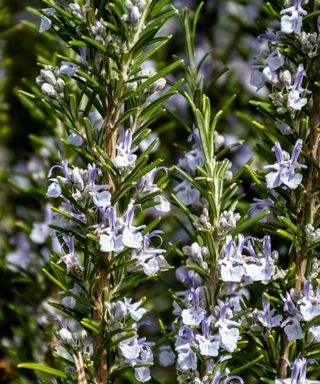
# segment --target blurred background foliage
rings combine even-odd
[[[58,41],[38,32],[39,19],[34,13],[27,11],[26,7],[40,8],[44,6],[40,0],[0,0],[0,274],[0,383],[35,383],[37,379],[31,371],[16,369],[17,364],[24,361],[36,361],[51,364],[50,349],[53,331],[50,316],[53,310],[46,304],[49,298],[58,297],[58,293],[41,271],[49,261],[49,244],[34,245],[29,238],[33,222],[43,222],[47,172],[53,160],[50,148],[56,140],[52,139],[56,133],[57,121],[38,105],[30,103],[18,90],[29,90],[29,84],[34,84],[39,71],[38,61],[51,60],[52,52],[62,49]],[[229,155],[233,162],[233,172],[242,172],[242,166],[251,159],[258,136],[253,120],[267,123],[250,100],[265,97],[267,93],[262,89],[258,95],[249,83],[251,68],[250,62],[261,48],[256,38],[272,22],[267,9],[259,0],[205,0],[199,21],[196,40],[198,60],[209,51],[203,70],[205,90],[212,102],[212,108],[217,111],[225,106],[232,96],[237,95],[224,118],[220,121],[218,130],[225,138],[225,144],[242,143]],[[155,155],[165,159],[165,165],[170,166],[178,161],[188,143],[188,137],[192,128],[192,114],[182,97],[177,94],[168,103],[169,112],[151,128],[159,134],[162,143]],[[177,18],[173,18],[166,24],[173,38],[149,65],[157,67],[172,60],[172,55],[184,57],[183,49],[184,41]],[[170,303],[163,284],[149,285],[139,287],[139,296],[147,293],[153,299],[153,307],[166,316],[168,325],[172,321]],[[163,226],[166,242],[184,239],[177,222],[165,218]],[[248,203],[254,195],[250,178],[243,171],[242,178],[242,192],[246,195],[239,206],[243,214],[248,208]],[[195,10],[199,2],[190,0],[177,0],[172,2],[177,8],[188,7]],[[184,76],[178,70],[171,80],[175,81]],[[169,273],[164,279],[168,282],[174,278]],[[179,261],[174,259],[169,262],[176,266]],[[222,73],[217,82],[213,79]],[[259,164],[259,158],[255,156],[255,162]],[[156,375],[161,378],[161,370]]]

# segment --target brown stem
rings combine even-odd
[[[302,211],[300,217],[299,228],[303,233],[306,223],[310,222],[312,225],[317,208],[317,197],[314,190],[318,177],[318,170],[311,162],[309,168],[306,178],[305,184],[306,196],[302,206]],[[308,139],[306,144],[307,146],[307,152],[314,161],[318,164],[320,163],[320,138],[318,130],[320,122],[320,87],[315,87],[313,94],[313,105],[311,114]],[[305,276],[306,266],[307,265],[306,258],[307,248],[304,240],[302,240],[302,244],[298,247],[295,260],[296,268],[295,288],[301,290],[303,280]]]
[[[84,365],[82,356],[81,352],[77,352],[79,353],[73,355],[77,372],[77,384],[87,384],[87,380],[85,374]]]
[[[286,336],[286,335],[283,334],[282,340],[281,351],[278,369],[278,374],[280,378],[286,378],[288,377],[289,357],[290,348],[291,344],[288,340]]]
[[[96,384],[106,384],[108,381],[108,360],[107,349],[102,347],[105,334],[104,329],[104,291],[108,284],[108,270],[107,265],[112,261],[112,252],[108,252],[105,256],[104,260],[102,260],[99,272],[99,280],[95,290],[94,303],[93,320],[100,324],[101,328],[100,332],[94,335],[93,342],[94,354],[97,358],[96,367]],[[115,126],[121,112],[121,103],[116,104],[112,103],[113,104],[108,106],[107,114],[102,128],[105,132],[104,143],[104,149],[110,160],[115,159],[116,151],[117,130]],[[110,192],[114,192],[115,188],[113,181],[109,173],[106,173],[105,178],[106,183],[110,186]]]
[[[96,286],[94,301],[93,320],[101,325],[101,329],[99,333],[95,333],[93,338],[93,342],[94,356],[97,357],[96,372],[96,384],[106,384],[108,381],[108,358],[106,349],[100,350],[102,349],[104,334],[103,326],[104,320],[104,315],[103,311],[104,307],[104,289],[106,288],[108,280],[107,279],[107,269],[105,261],[100,268],[100,278]]]
[[[306,195],[302,203],[301,210],[298,215],[298,226],[303,234],[306,223],[313,223],[314,218],[317,208],[317,195],[314,193],[315,185],[319,176],[317,168],[310,162],[308,172],[305,181],[305,187]],[[320,122],[320,87],[315,87],[313,94],[313,103],[309,127],[309,135],[306,144],[306,152],[318,165],[320,162],[320,138],[318,130]],[[296,268],[295,277],[295,289],[301,291],[303,281],[305,277],[307,262],[307,246],[305,237],[302,237],[297,246],[295,254],[295,264]],[[288,359],[291,345],[283,331],[280,359],[278,369],[279,378],[287,378],[288,374]]]

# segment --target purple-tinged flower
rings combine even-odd
[[[78,67],[80,66],[71,62],[62,61],[62,64],[60,68],[60,73],[65,75],[69,77],[72,77],[80,67]]]
[[[141,347],[139,344],[138,339],[138,335],[136,335],[121,341],[119,344],[119,348],[125,358],[129,360],[138,358],[140,353]]]
[[[177,365],[178,369],[185,371],[191,370],[192,371],[196,371],[197,367],[197,355],[193,350],[191,346],[195,344],[193,333],[191,329],[187,327],[182,327],[179,331],[178,335],[176,336],[175,349],[178,354]]]
[[[137,148],[131,149],[132,141],[132,133],[130,129],[129,129],[125,132],[124,141],[117,145],[116,144],[117,153],[116,157],[112,160],[113,164],[121,171],[126,171],[131,169],[134,167],[137,156],[133,153],[137,150]]]
[[[141,193],[149,193],[156,192],[160,191],[158,186],[154,181],[156,174],[161,170],[165,170],[163,171],[167,172],[167,168],[163,167],[157,167],[159,168],[155,168],[141,177],[141,178],[138,185],[140,189],[141,187]],[[169,212],[171,208],[169,202],[163,195],[159,195],[154,198],[154,202],[158,202],[158,204],[154,207],[157,211],[162,212]]]
[[[284,310],[289,313],[290,316],[282,322],[281,327],[284,327],[284,330],[287,336],[289,341],[293,341],[295,340],[302,339],[303,338],[302,331],[300,324],[300,319],[301,321],[302,317],[300,313],[296,308],[291,298],[289,293],[287,293],[287,297],[285,299],[282,295],[281,297],[284,302]]]
[[[275,124],[278,130],[284,135],[288,135],[293,134],[293,131],[291,127],[286,123],[278,119],[275,122]]]
[[[156,273],[160,270],[168,269],[169,265],[165,259],[162,255],[166,250],[159,248],[152,248],[148,245],[150,245],[150,241],[152,237],[156,236],[160,237],[159,235],[162,231],[154,231],[143,237],[143,244],[142,248],[138,251],[134,249],[131,256],[133,259],[137,259],[137,264],[142,266],[144,273],[148,276],[154,275]]]
[[[67,246],[69,250],[69,253],[61,257],[58,263],[58,264],[62,262],[66,263],[67,273],[74,272],[78,272],[82,270],[83,269],[79,262],[79,261],[75,253],[74,246],[74,237],[72,236],[64,236],[64,241]]]
[[[220,367],[216,372],[210,384],[226,384],[233,383],[235,379],[239,381],[239,384],[244,384],[244,382],[240,376],[235,375],[228,377],[222,382],[221,381],[227,374],[228,376],[229,371],[228,368],[225,372],[221,372],[221,371]]]
[[[30,262],[31,251],[30,242],[25,233],[18,233],[15,237],[10,239],[10,243],[15,245],[17,247],[11,251],[6,254],[6,260],[8,268],[13,271],[17,271],[20,268],[27,269]]]
[[[30,239],[35,243],[40,244],[44,244],[48,237],[50,233],[50,229],[49,225],[51,224],[52,216],[51,212],[51,208],[49,204],[48,203],[45,207],[45,218],[44,222],[40,223],[34,223],[33,226],[32,230],[30,234]]]
[[[275,380],[275,384],[320,384],[320,381],[310,380],[309,381],[306,377],[307,373],[307,363],[311,360],[308,360],[304,358],[297,358],[294,362],[292,368],[291,377],[286,379],[277,379]]]
[[[190,293],[190,298],[192,303],[191,307],[188,308],[183,310],[181,314],[183,324],[190,326],[199,326],[199,325],[205,317],[206,312],[199,304],[199,291],[194,289],[192,286]]]
[[[266,282],[272,279],[275,272],[274,258],[272,258],[271,245],[271,241],[270,236],[264,236],[263,241],[263,245],[264,255],[258,254],[257,256],[253,248],[253,243],[252,239],[248,239],[244,248],[249,251],[250,257],[244,257],[245,265],[245,277],[246,277],[253,281],[259,281]]]
[[[159,362],[161,366],[166,367],[173,365],[175,361],[175,355],[169,345],[165,345],[160,347],[159,358]]]
[[[307,281],[305,281],[304,286],[304,294],[303,298],[298,301],[298,303],[300,306],[300,312],[302,316],[305,321],[309,321],[320,315],[320,289],[319,285],[316,292],[314,292],[312,288],[312,284],[310,280]]]
[[[226,350],[231,353],[236,349],[238,340],[240,339],[240,333],[238,328],[240,324],[227,318],[233,315],[231,310],[229,306],[220,303],[220,316],[218,320],[215,325],[219,330],[219,340],[220,346]]]
[[[263,88],[266,82],[265,76],[264,76],[262,72],[256,69],[254,69],[251,74],[250,80],[250,84],[256,87],[256,91],[258,91],[262,88]]]
[[[222,250],[222,256],[218,263],[220,267],[220,271],[221,279],[226,282],[241,282],[243,278],[245,272],[244,263],[242,256],[242,252],[244,244],[246,240],[243,235],[239,234],[238,239],[238,246],[229,234],[226,238],[225,244]]]
[[[263,168],[268,169],[272,169],[275,170],[266,175],[267,187],[270,188],[275,188],[284,184],[284,186],[290,189],[295,189],[301,184],[302,180],[302,176],[300,173],[296,173],[296,169],[301,168],[307,168],[305,165],[298,163],[298,159],[300,152],[302,148],[302,140],[298,139],[294,147],[292,154],[290,159],[288,154],[281,149],[280,143],[276,142],[272,150],[275,152],[277,163],[272,165],[268,165]]]
[[[143,238],[142,234],[139,231],[139,229],[146,227],[143,225],[139,227],[134,227],[132,224],[134,213],[135,208],[133,204],[129,204],[128,206],[125,223],[125,229],[124,227],[122,242],[123,240],[123,245],[130,248],[138,249],[142,246]]]
[[[141,367],[135,367],[134,369],[134,373],[135,377],[138,382],[146,382],[151,380],[150,369],[149,367],[143,366]]]
[[[139,306],[143,305],[141,300],[135,303],[131,304],[131,298],[125,298],[124,300],[124,304],[129,313],[131,318],[136,321],[142,320],[141,319],[147,311],[145,308]]]
[[[271,328],[280,326],[280,324],[282,320],[282,316],[278,314],[279,315],[275,315],[275,309],[270,310],[270,303],[263,294],[262,296],[262,300],[263,310],[261,311],[256,309],[254,312],[260,322],[264,327]]]
[[[52,24],[52,21],[46,16],[42,15],[41,18],[39,30],[40,33],[42,33],[50,29]],[[48,15],[54,16],[56,14],[56,10],[53,8],[45,8],[41,10]]]
[[[198,343],[200,353],[204,356],[212,356],[210,357],[218,356],[219,343],[217,340],[218,338],[210,333],[210,326],[212,318],[210,315],[209,317],[204,319],[202,322],[202,335],[198,334],[195,337]]]
[[[301,94],[305,94],[309,92],[302,88],[302,86],[303,78],[305,74],[304,68],[302,64],[300,64],[297,69],[294,84],[288,87],[289,92],[288,93],[288,107],[293,109],[294,110],[301,110],[302,107],[307,104],[308,99],[305,97],[301,97]]]
[[[283,66],[284,62],[284,58],[282,54],[276,49],[274,49],[270,54],[265,61],[268,66],[273,72],[278,70],[279,68]]]
[[[117,218],[115,208],[111,206],[108,210],[108,227],[104,229],[102,234],[101,234],[99,239],[100,249],[103,252],[111,252],[113,251],[118,252],[122,251],[124,247],[123,244],[123,236],[122,234],[124,226],[123,219],[121,218]]]
[[[102,252],[111,252],[113,251],[118,252],[122,251],[126,247],[136,249],[142,248],[143,236],[139,230],[145,226],[135,227],[132,224],[134,215],[134,211],[135,207],[131,204],[129,204],[125,221],[121,218],[117,218],[115,208],[111,206],[108,209],[108,227],[104,228],[99,240],[100,244],[100,248]]]
[[[191,182],[187,180],[184,180],[173,189],[175,190],[177,199],[187,206],[192,205],[199,203],[200,199],[200,194],[199,190],[195,188]]]
[[[258,64],[253,66],[254,68],[253,72],[252,72],[250,80],[250,84],[251,84],[257,88],[257,91],[265,85],[266,81],[272,84],[275,84],[279,82],[279,77],[276,71],[283,66],[284,62],[284,58],[282,54],[276,49],[274,49],[265,60],[265,64],[263,65]],[[262,72],[260,71],[262,68]]]
[[[260,199],[254,198],[253,200],[254,202],[250,204],[250,208],[248,211],[248,215],[249,217],[253,217],[257,215],[265,212],[270,210],[270,209],[274,207],[274,203],[270,198],[264,199]],[[268,217],[264,217],[265,218],[259,220],[262,222],[267,222]]]
[[[302,16],[304,16],[308,13],[301,6],[301,0],[295,0],[294,2],[294,6],[285,9],[280,12],[281,16],[282,14],[281,21],[281,32],[286,33],[293,33],[293,32],[299,35],[301,34],[302,20]]]
[[[134,367],[134,372],[136,379],[140,382],[145,382],[151,380],[149,365],[153,365],[153,354],[151,348],[151,343],[145,341],[145,338],[139,339],[138,335],[128,338],[119,342],[119,348],[123,356],[126,360],[126,363],[133,367]],[[143,366],[144,363],[147,366]],[[136,365],[140,365],[137,368]],[[121,336],[121,334],[118,335]]]
[[[80,147],[82,145],[83,141],[82,137],[78,134],[74,132],[73,132],[67,137],[67,141],[71,144],[77,147]]]

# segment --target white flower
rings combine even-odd
[[[38,244],[42,244],[45,243],[46,240],[49,235],[50,232],[50,228],[47,223],[34,223],[33,226],[32,230],[30,234],[30,239],[34,242]]]
[[[133,299],[129,298],[130,299],[125,298],[124,301],[125,306],[129,313],[131,318],[136,321],[142,320],[141,319],[147,311],[145,308],[138,308],[141,306],[142,302],[143,301],[141,301],[131,304],[131,300]]]
[[[128,359],[136,359],[139,357],[140,351],[140,346],[138,342],[138,336],[136,335],[134,336],[129,338],[121,341],[119,344],[119,347],[124,357]]]
[[[135,377],[138,382],[146,382],[151,380],[150,370],[149,367],[145,367],[141,366],[143,367],[135,367],[134,369],[134,373]]]
[[[219,342],[217,341],[213,341],[209,339],[202,335],[196,335],[196,340],[198,341],[200,353],[204,356],[210,356],[215,357],[213,356],[218,356]]]
[[[169,201],[162,195],[159,195],[154,198],[154,202],[155,201],[160,203],[155,206],[155,209],[160,212],[164,212],[165,213],[170,212],[171,209]]]
[[[294,5],[294,6],[285,9],[280,12],[282,16],[281,21],[281,32],[286,33],[293,33],[293,32],[299,35],[301,34],[302,20],[302,16],[304,16],[308,13],[301,6],[301,0],[295,0]]]
[[[194,205],[198,203],[199,203],[200,197],[200,192],[187,180],[185,180],[178,185],[173,189],[178,192],[176,194],[177,199],[181,201],[184,205],[188,206],[189,205]]]

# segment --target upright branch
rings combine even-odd
[[[309,129],[309,133],[306,145],[306,151],[312,160],[310,163],[305,182],[304,184],[306,193],[302,206],[299,222],[299,227],[304,234],[307,223],[308,224],[314,224],[315,215],[319,206],[319,200],[317,188],[319,184],[319,166],[316,164],[320,164],[320,136],[319,132],[320,116],[320,90],[319,86],[315,84],[312,94],[312,107],[310,115]],[[297,247],[295,261],[296,267],[295,288],[300,291],[305,278],[307,263],[308,248],[307,246],[306,237],[304,236]],[[316,76],[319,71],[315,71]]]

